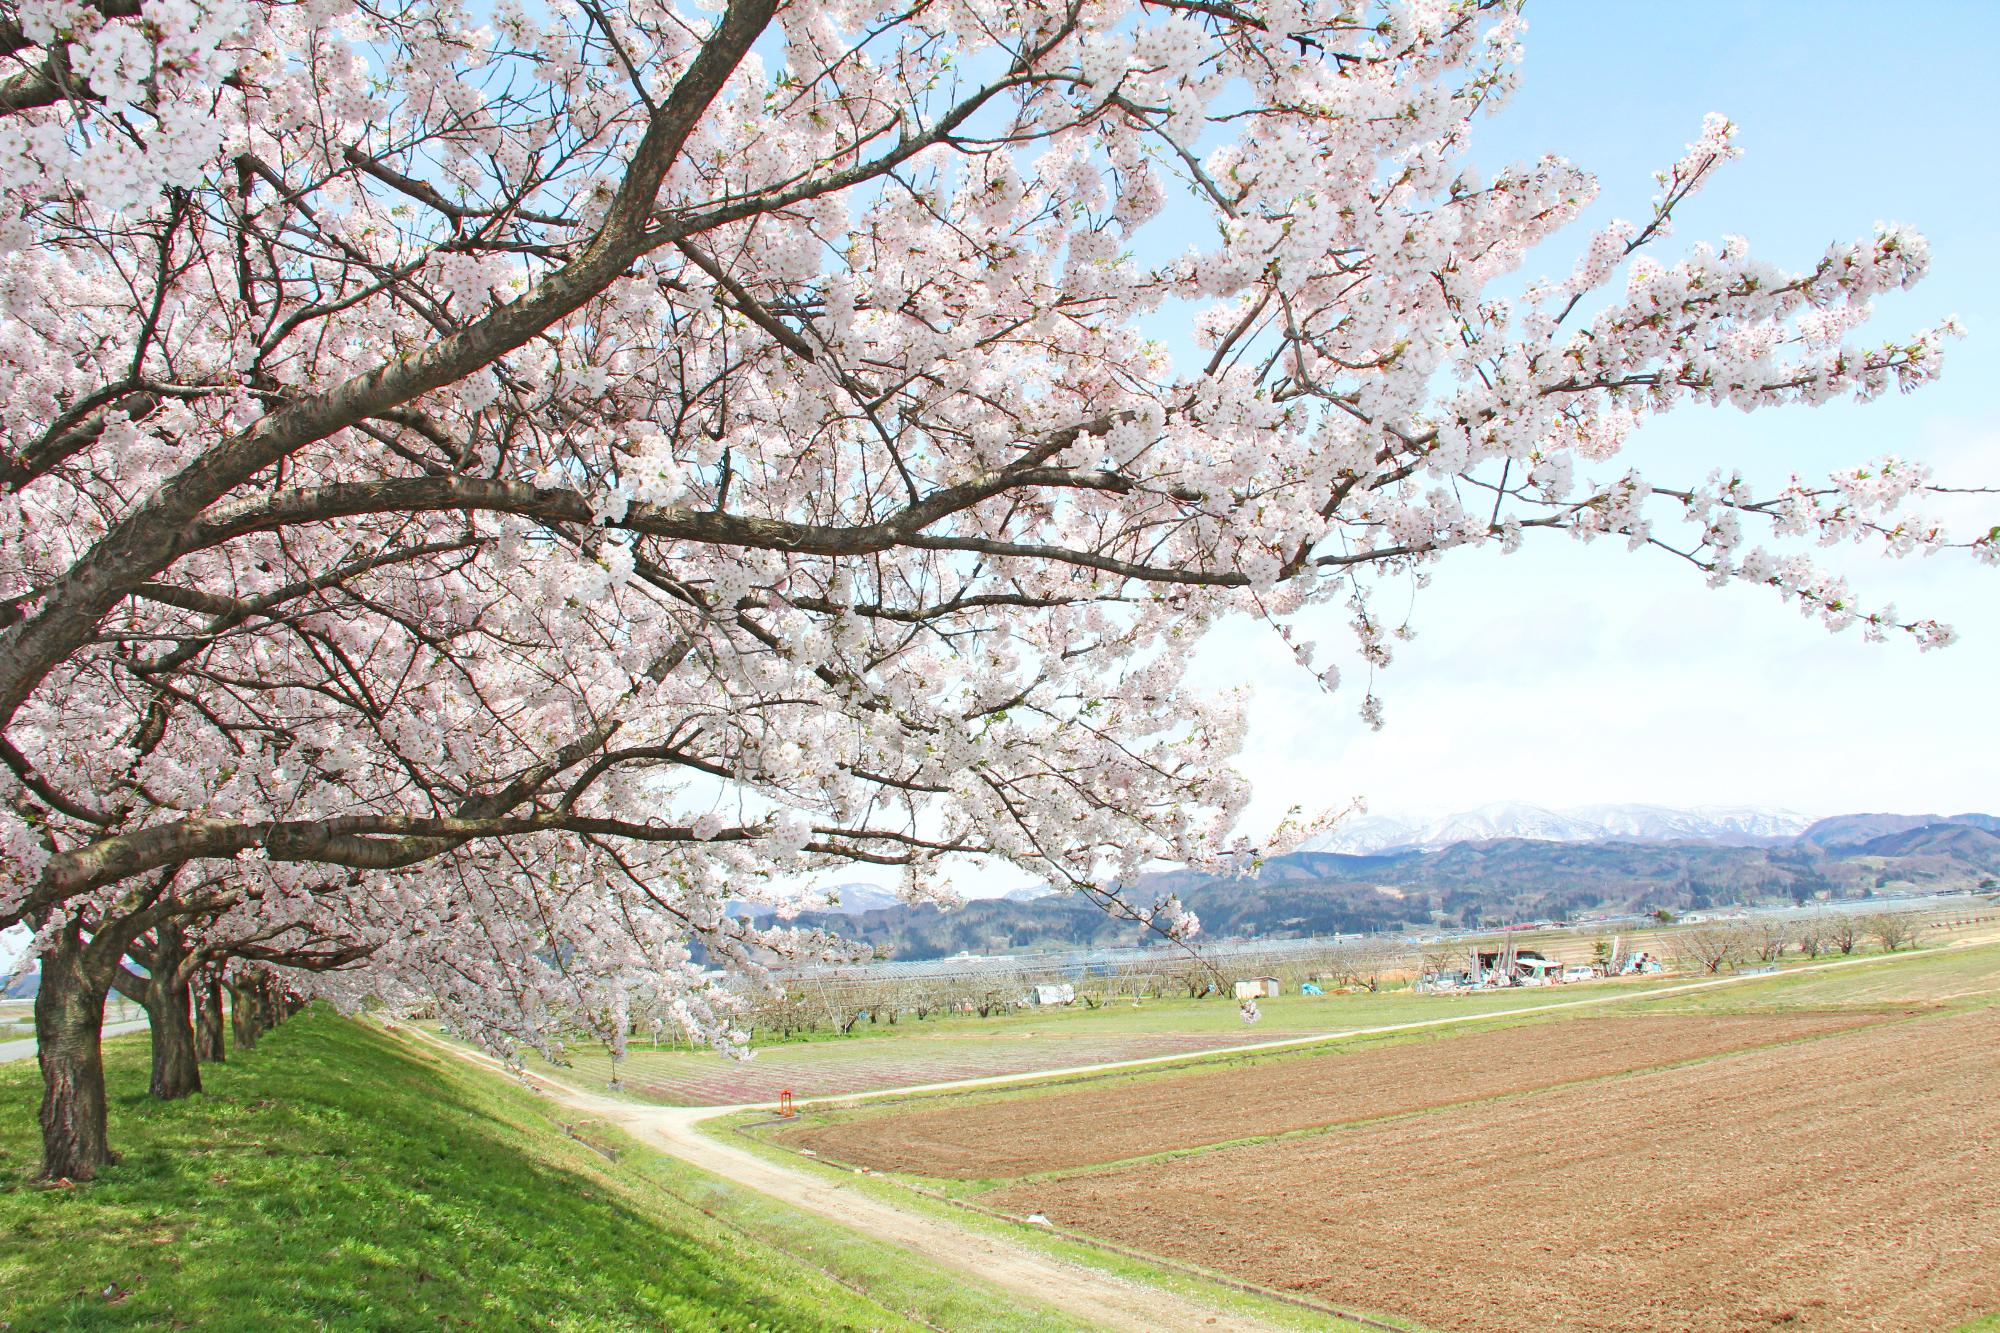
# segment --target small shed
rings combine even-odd
[[[1031,996],[1032,1002],[1038,1006],[1067,1005],[1072,1004],[1075,998],[1074,987],[1070,982],[1059,984],[1037,984],[1032,989]]]
[[[1277,997],[1281,991],[1280,982],[1274,976],[1239,980],[1234,983],[1234,995],[1238,1000]]]

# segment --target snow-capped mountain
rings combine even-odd
[[[902,900],[894,890],[869,883],[847,883],[797,895],[796,901],[806,910],[844,915],[857,915],[865,912],[899,905]],[[730,899],[725,905],[725,912],[733,917],[747,915],[758,921],[775,915],[776,909],[770,905]]]
[[[999,896],[1009,901],[1026,902],[1053,895],[1055,891],[1045,883],[1014,888]]]
[[[1403,817],[1372,815],[1349,820],[1301,845],[1300,851],[1366,854],[1409,849],[1435,849],[1456,843],[1504,838],[1557,842],[1588,842],[1608,840],[1686,840],[1729,844],[1795,837],[1812,823],[1812,816],[1780,808],[1737,806],[1701,806],[1685,809],[1639,804],[1602,804],[1554,810],[1522,802],[1500,802],[1453,814]]]

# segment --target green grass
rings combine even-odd
[[[1876,951],[1854,957],[1882,960],[1868,965],[1800,972],[1795,969],[1738,986],[1663,998],[1655,1003],[1660,1011],[1726,1013],[1839,1009],[1893,1009],[1913,1005],[1954,1009],[1976,1007],[2000,1002],[2000,944],[1961,946],[1929,944],[1891,956]],[[1837,956],[1819,960],[1824,963],[1844,961]]]
[[[916,1326],[830,1277],[812,1250],[840,1255],[847,1232],[788,1215],[599,1128],[584,1137],[618,1155],[615,1163],[555,1126],[560,1109],[505,1081],[407,1048],[376,1031],[317,1011],[288,1021],[253,1052],[206,1071],[209,1093],[172,1105],[145,1097],[146,1040],[137,1036],[107,1043],[113,1142],[125,1158],[90,1187],[51,1190],[32,1184],[38,1078],[32,1062],[0,1067],[0,1327],[24,1329],[490,1328],[736,1330],[910,1329]],[[859,1255],[857,1286],[918,1288],[935,1279],[880,1254]],[[741,1220],[770,1231],[776,1244],[746,1236]]]
[[[1511,1011],[1545,1005],[1641,995],[1688,978],[1650,977],[1582,986],[1517,989],[1436,996],[1404,990],[1320,997],[1290,995],[1259,1002],[1263,1018],[1255,1025],[1243,1024],[1234,1000],[1154,999],[1136,1008],[1128,1001],[1091,1010],[1084,1007],[1027,1012],[989,1019],[955,1016],[919,1022],[910,1019],[843,1040],[758,1046],[759,1067],[817,1070],[897,1052],[974,1059],[988,1044],[1029,1042],[1047,1045],[1050,1066],[1078,1058],[1064,1052],[1070,1042],[1121,1037],[1212,1035],[1236,1044],[1254,1044],[1328,1032]],[[619,1074],[629,1085],[694,1075],[715,1066],[714,1053],[653,1048],[635,1039]],[[567,1050],[560,1078],[601,1091],[613,1073],[607,1048],[586,1041]],[[647,1101],[642,1091],[627,1088],[628,1100]]]
[[[945,1013],[922,1021],[906,1016],[894,1024],[862,1024],[846,1035],[815,1034],[808,1040],[756,1037],[760,1067],[814,1071],[870,1060],[898,1049],[946,1058],[976,1057],[986,1043],[1047,1043],[1049,1065],[1066,1063],[1065,1043],[1104,1038],[1207,1035],[1240,1045],[1312,1034],[1581,1002],[1591,1011],[1611,996],[1636,996],[1714,977],[1684,973],[1615,979],[1578,986],[1520,988],[1446,995],[1420,994],[1404,986],[1373,993],[1306,996],[1295,993],[1260,1001],[1262,1019],[1253,1027],[1242,1023],[1233,999],[1155,997],[1135,1006],[1128,997],[1101,1006],[1022,1010],[989,1018]],[[656,1049],[642,1038],[631,1042],[620,1076],[634,1086],[692,1076],[715,1066],[713,1053],[666,1046]],[[597,1042],[579,1041],[567,1051],[560,1077],[601,1090],[613,1076],[608,1050]],[[1667,934],[1624,931],[1625,948],[1659,950]],[[1714,993],[1713,999],[1686,998],[1689,1009],[1731,1009],[1734,987]],[[1520,945],[1576,944],[1574,935],[1520,936]],[[1779,977],[1835,956],[1811,960],[1789,953],[1780,965]],[[1827,995],[1851,995],[1857,988],[1835,972],[1824,983]],[[1942,951],[1947,936],[1934,930],[1924,941],[1923,952]],[[624,1095],[633,1101],[649,1100],[641,1088],[629,1087]],[[1855,958],[1880,956],[1872,944],[1857,951]],[[1817,1002],[1801,991],[1798,1004],[1810,1008]],[[911,1080],[890,1077],[882,1086]]]

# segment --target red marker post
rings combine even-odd
[[[781,1090],[779,1102],[779,1112],[782,1116],[789,1117],[795,1114],[793,1103],[793,1092],[789,1089]]]

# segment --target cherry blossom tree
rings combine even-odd
[[[1857,338],[1871,299],[1923,275],[1924,241],[1896,226],[1785,270],[1732,239],[1662,259],[1676,209],[1736,154],[1731,123],[1711,118],[1637,220],[1597,233],[1572,272],[1502,300],[1494,287],[1596,196],[1591,175],[1553,156],[1484,176],[1467,162],[1473,125],[1511,90],[1523,25],[1507,0],[1116,0],[870,4],[354,5],[345,0],[3,0],[0,4],[0,364],[0,925],[25,920],[56,959],[182,873],[245,885],[242,911],[280,923],[333,904],[369,963],[324,978],[327,993],[430,997],[494,1045],[546,1039],[566,1013],[638,1005],[719,1048],[736,1044],[739,1000],[709,977],[832,942],[730,918],[723,905],[842,861],[899,867],[911,898],[939,897],[941,857],[995,855],[1183,939],[1198,924],[1175,902],[1127,902],[1115,887],[1151,860],[1227,864],[1244,799],[1234,702],[1195,697],[1181,676],[1191,645],[1218,619],[1344,607],[1369,665],[1387,665],[1394,631],[1369,592],[1458,550],[1552,533],[1657,547],[1720,581],[1762,584],[1833,625],[1945,643],[1944,626],[1859,607],[1800,547],[1852,540],[1898,555],[1954,542],[1910,507],[1932,484],[1922,464],[1894,457],[1762,496],[1733,474],[1657,485],[1612,464],[1639,421],[1683,403],[1807,404],[1919,386],[1937,373],[1949,324],[1873,344]],[[103,1161],[102,1094],[53,1117],[48,1160],[83,1178]],[[52,1105],[89,1080],[94,1027],[59,1040],[45,1066]],[[1154,337],[1169,321],[1193,329],[1203,355],[1177,365]],[[48,986],[51,1019],[85,1023],[74,996]],[[1315,646],[1295,643],[1302,664],[1338,685]]]
[[[221,996],[224,976],[232,964],[266,974],[281,966],[289,974],[326,971],[361,963],[373,948],[355,937],[363,932],[329,922],[321,904],[307,900],[312,913],[306,918],[265,911],[253,896],[223,893],[177,903],[178,911],[154,917],[148,929],[126,947],[126,954],[143,968],[143,974],[124,966],[112,974],[111,986],[147,1008],[152,1054],[150,1093],[160,1100],[175,1100],[201,1090],[200,1062],[223,1058]],[[129,935],[114,922],[107,927],[116,936]]]

